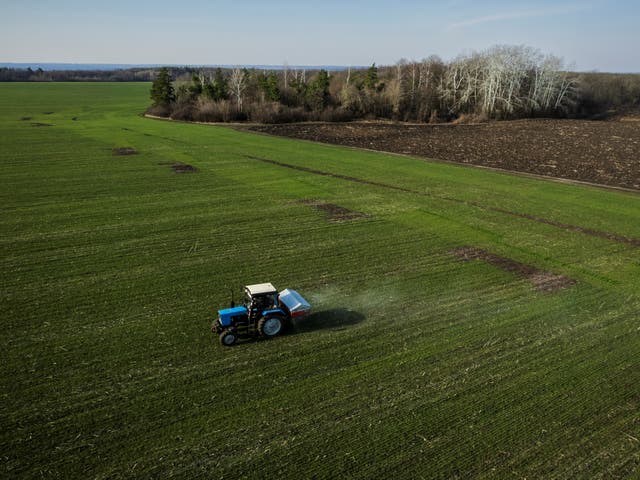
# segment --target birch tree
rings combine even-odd
[[[283,65],[283,81],[284,89],[285,91],[288,87],[288,78],[289,66],[287,61],[285,61]]]
[[[237,67],[232,70],[229,80],[229,87],[232,93],[236,100],[237,111],[242,111],[243,100],[243,96],[248,84],[247,74],[246,70]]]
[[[395,74],[386,91],[390,101],[394,115],[397,117],[401,117],[404,112],[404,102],[406,95],[406,87],[404,84],[405,79],[404,70],[408,62],[404,59],[400,59],[395,66]]]

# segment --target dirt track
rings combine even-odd
[[[540,119],[468,125],[426,125],[358,122],[342,124],[330,123],[264,125],[249,127],[252,130],[275,135],[384,151],[414,155],[443,160],[477,165],[640,190],[640,122],[557,120]]]
[[[282,167],[305,172],[317,175],[341,179],[352,182],[375,186],[398,191],[437,198],[447,201],[469,205],[485,210],[498,212],[561,228],[569,231],[573,231],[600,238],[605,238],[617,242],[634,246],[640,246],[640,238],[636,238],[628,237],[612,233],[579,226],[567,224],[527,214],[512,211],[496,207],[488,206],[479,203],[464,200],[450,196],[438,195],[417,191],[394,185],[318,170],[286,163],[270,159],[247,155],[246,158]]]

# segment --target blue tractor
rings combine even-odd
[[[236,307],[233,301],[230,308],[219,310],[217,319],[212,326],[212,331],[219,336],[220,343],[224,346],[231,346],[235,344],[239,337],[261,337],[268,338],[275,337],[283,331],[286,323],[294,319],[302,318],[309,314],[311,308],[308,302],[297,292],[290,289],[286,289],[278,293],[277,289],[270,283],[263,283],[243,287],[244,297],[244,304]]]

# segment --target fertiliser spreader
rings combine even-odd
[[[286,322],[304,317],[309,314],[311,308],[308,302],[296,291],[289,289],[278,292],[271,283],[244,286],[244,305],[236,307],[233,301],[230,308],[218,310],[218,319],[212,324],[212,331],[218,335],[222,346],[232,346],[239,337],[274,337],[281,333]]]

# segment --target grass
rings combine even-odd
[[[1,233],[2,305],[0,437],[3,476],[31,478],[205,477],[212,478],[622,478],[637,473],[640,463],[640,260],[638,247],[502,213],[495,208],[640,239],[640,196],[555,183],[474,169],[244,133],[227,128],[163,122],[142,118],[150,87],[145,84],[0,84]],[[215,310],[229,302],[229,287],[266,281],[299,290],[319,313],[285,337],[223,349],[209,331]],[[577,280],[576,286],[554,293],[538,292],[529,281],[482,261],[462,262],[447,252],[465,244]],[[325,213],[299,202],[312,198],[368,214],[368,218],[342,223],[328,222]],[[259,162],[250,156],[404,188],[409,192]],[[183,162],[197,167],[200,173],[175,175],[164,162]],[[135,147],[137,155],[113,157],[112,148]]]

